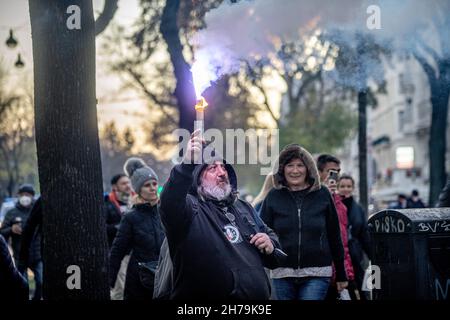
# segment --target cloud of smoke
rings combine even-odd
[[[239,70],[241,60],[251,61],[255,57],[264,57],[274,50],[273,38],[291,41],[298,39],[303,30],[313,25],[323,30],[333,30],[332,34],[340,43],[344,42],[351,47],[356,47],[354,34],[359,33],[369,35],[381,45],[388,45],[386,40],[390,39],[389,45],[391,50],[398,49],[411,51],[415,45],[416,35],[429,28],[431,22],[437,19],[447,20],[438,32],[449,32],[450,18],[446,17],[450,11],[450,0],[434,0],[430,1],[416,0],[395,1],[389,0],[370,1],[370,0],[259,0],[255,1],[241,1],[232,5],[228,0],[206,14],[206,28],[200,31],[191,39],[191,43],[196,47],[195,62],[192,68],[197,94],[201,94],[211,83],[222,76]],[[371,14],[366,11],[371,4],[380,7],[381,29],[370,30],[367,26],[367,20]],[[376,63],[364,57],[369,73],[372,68],[377,68]],[[439,48],[439,44],[430,40],[430,45],[442,51],[446,48]]]

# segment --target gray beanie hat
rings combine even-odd
[[[133,188],[135,192],[139,194],[142,187],[147,181],[153,179],[158,181],[158,177],[154,170],[145,164],[145,162],[140,158],[132,157],[127,160],[124,165],[124,169],[125,173],[129,176]]]

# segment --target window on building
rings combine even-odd
[[[400,73],[399,76],[399,93],[402,94],[412,94],[414,91],[414,85],[410,76],[403,73]]]
[[[410,169],[414,168],[414,148],[410,146],[404,146],[396,148],[396,167],[399,169]]]
[[[404,119],[404,123],[412,123],[413,119],[413,111],[412,102],[412,98],[408,97],[405,101]]]

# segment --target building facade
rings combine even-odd
[[[413,189],[417,189],[422,199],[428,204],[429,180],[429,137],[432,109],[430,101],[430,91],[427,78],[421,67],[414,58],[396,56],[390,61],[385,63],[386,94],[377,94],[377,107],[368,108],[368,157],[369,191],[373,202],[380,208],[395,200],[399,192],[409,195]],[[348,143],[341,153],[345,163],[344,168],[357,179],[358,173],[358,159],[357,136]],[[447,141],[446,170],[450,173],[450,114],[446,133]]]

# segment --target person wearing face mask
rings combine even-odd
[[[19,266],[20,253],[23,229],[28,220],[32,208],[34,204],[35,189],[29,184],[24,184],[19,187],[18,194],[18,201],[13,209],[7,212],[4,222],[1,227],[0,232],[7,242],[11,237],[11,245],[16,266]],[[40,300],[42,295],[42,276],[43,268],[40,244],[41,246],[40,233],[37,233],[32,240],[28,250],[28,261],[25,261],[28,268],[30,268],[34,275],[36,286],[33,299]],[[26,270],[24,270],[25,278],[27,275]]]
[[[13,255],[16,265],[19,258],[20,244],[21,240],[22,230],[29,216],[33,203],[33,196],[36,194],[32,186],[27,184],[19,186],[18,195],[17,194],[18,200],[14,208],[11,209],[6,213],[4,221],[0,230],[0,232],[4,237],[7,242],[11,237],[11,246],[13,250]]]
[[[147,266],[156,266],[159,256],[160,248],[164,238],[164,233],[162,227],[158,210],[158,206],[159,198],[157,193],[158,183],[158,177],[154,171],[140,158],[130,158],[125,162],[124,170],[130,179],[132,187],[136,193],[133,206],[122,218],[120,224],[117,234],[112,244],[110,255],[110,287],[114,288],[122,260],[127,254],[131,252],[127,268],[124,293],[124,300],[141,300],[152,299],[153,295],[153,282],[151,276],[149,277]]]

